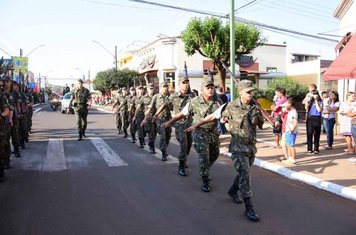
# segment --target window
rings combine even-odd
[[[266,67],[266,72],[275,72],[273,73],[277,72],[277,67]]]
[[[164,77],[165,81],[169,84],[169,89],[170,91],[174,91],[175,89],[175,72],[166,72],[164,73]]]

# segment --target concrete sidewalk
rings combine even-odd
[[[306,142],[306,134],[305,123],[300,123],[296,149],[297,153],[297,164],[291,167],[284,164],[278,159],[284,155],[282,149],[274,148],[274,136],[271,129],[265,130],[258,130],[257,136],[258,140],[257,147],[258,151],[256,157],[255,165],[274,172],[294,180],[297,180],[352,200],[356,201],[356,163],[349,160],[355,159],[356,155],[349,155],[344,152],[346,145],[344,137],[336,135],[334,137],[334,143],[333,150],[323,150],[326,143],[326,135],[322,133],[320,140],[320,153],[315,155],[307,155],[307,146],[302,142]],[[228,147],[230,142],[230,135],[220,135],[221,144],[220,151],[222,157],[229,157]],[[93,107],[105,112],[113,113],[111,105],[106,107],[93,105]]]
[[[258,140],[257,147],[258,151],[256,157],[255,165],[282,175],[291,179],[297,180],[352,200],[356,201],[356,162],[351,161],[356,155],[349,155],[344,152],[346,145],[344,137],[336,135],[334,137],[334,143],[333,150],[325,150],[324,147],[326,144],[326,135],[322,133],[320,143],[320,154],[307,155],[307,146],[302,142],[306,142],[306,134],[305,123],[300,124],[296,147],[297,155],[297,164],[291,167],[284,164],[279,160],[283,155],[282,149],[274,148],[274,136],[271,130],[259,130],[257,136]],[[230,140],[230,136],[224,134],[221,138],[221,154],[229,157],[228,148]]]

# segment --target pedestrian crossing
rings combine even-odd
[[[30,143],[27,149],[23,150],[23,157],[19,158],[11,157],[11,164],[14,169],[18,169],[34,171],[53,172],[94,167],[97,167],[102,165],[108,167],[127,167],[128,163],[124,160],[121,155],[126,156],[130,156],[130,150],[126,149],[130,139],[120,140],[120,145],[125,145],[124,150],[118,147],[117,139],[106,140],[99,137],[90,137],[78,143],[76,140],[68,140],[61,138],[52,138],[47,141],[36,142],[36,141]],[[141,154],[144,149],[144,153],[153,158],[146,158],[149,160],[160,159],[161,157],[160,153],[150,154],[148,146],[142,149],[133,150],[132,155]],[[177,158],[169,155],[167,161],[161,164],[175,164],[179,162]]]

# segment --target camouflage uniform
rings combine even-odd
[[[123,127],[121,118],[119,110],[120,109],[116,110],[115,115],[115,122],[118,132],[118,134],[121,134],[122,132],[122,127]],[[119,94],[116,98],[114,103],[113,106],[113,107],[120,106],[120,100],[123,100],[119,97],[123,95],[121,94]]]
[[[128,111],[128,120],[130,127],[130,132],[132,140],[132,143],[135,143],[136,139],[136,131],[137,131],[135,122],[132,120],[134,115],[137,96],[136,95],[134,96],[130,95],[127,97]]]
[[[153,116],[152,113],[155,113],[157,110],[156,111],[154,107],[151,111],[151,113],[149,113],[147,118],[147,122],[143,129],[144,133],[144,135],[147,134],[148,136],[149,141],[148,146],[150,147],[150,151],[151,153],[155,153],[155,141],[157,133],[157,127],[156,123],[153,123],[152,120]],[[142,100],[141,107],[143,107],[144,111],[145,115],[150,107],[150,104],[152,100],[153,96],[151,96],[148,94],[146,94],[143,98]]]
[[[185,171],[187,155],[189,154],[192,144],[192,132],[185,132],[185,130],[191,125],[192,121],[192,117],[193,116],[189,115],[174,124],[175,130],[176,138],[179,143],[179,147],[180,147],[178,156],[179,162],[178,174],[182,176],[187,176]],[[186,105],[188,103],[195,97],[195,94],[189,90],[184,96],[180,91],[176,92],[170,96],[169,101],[171,107],[173,112],[173,116],[178,115]],[[186,77],[178,79],[180,84],[184,82],[189,82],[189,79]]]
[[[21,113],[21,118],[19,124],[20,125],[19,132],[19,139],[21,148],[25,148],[25,142],[28,142],[28,104],[26,96],[24,92],[20,92],[19,103],[20,101]]]
[[[19,139],[19,131],[18,133],[19,124],[18,117],[19,113],[17,108],[18,98],[19,100],[18,92],[13,91],[9,91],[11,92],[6,93],[6,96],[9,104],[12,110],[13,110],[12,125],[10,126],[9,133],[11,140],[12,144],[14,147],[14,152],[16,157],[21,157],[20,151],[19,148],[20,144]]]
[[[143,120],[145,117],[145,113],[144,100],[146,96],[147,95],[143,95],[136,98],[135,107],[136,107],[135,122],[136,129],[138,133],[139,143],[140,141],[140,146],[142,149],[144,144],[145,145],[144,139],[145,137],[145,129],[144,125],[142,128],[140,125]]]
[[[118,115],[119,113],[119,119],[121,120],[122,130],[123,134],[124,132],[124,138],[128,137],[127,136],[128,120],[128,108],[127,97],[122,95],[118,97],[117,102],[119,103],[120,107],[117,111]]]
[[[3,117],[1,114],[0,116],[0,180],[3,181],[4,181],[5,177],[4,179],[5,174],[4,171],[6,157],[8,156],[7,147],[8,144],[6,140],[7,136],[6,123],[6,117]],[[2,113],[4,110],[9,108],[9,105],[6,98],[5,94],[0,89],[0,112]]]
[[[248,219],[252,221],[258,221],[259,217],[253,210],[251,199],[252,194],[251,189],[251,184],[250,169],[255,159],[255,155],[257,151],[256,146],[256,128],[258,125],[261,129],[264,122],[263,116],[259,110],[258,110],[256,105],[251,103],[247,104],[242,104],[241,100],[239,99],[228,103],[222,114],[222,117],[228,120],[228,124],[227,128],[231,134],[231,140],[229,150],[232,154],[232,158],[237,174],[231,187],[228,192],[235,202],[241,203],[241,199],[238,198],[237,192],[240,190],[245,203],[246,209],[245,213]],[[255,89],[254,88],[251,81],[247,80],[239,81],[238,87],[239,91],[249,92]]]
[[[217,159],[219,155],[219,148],[220,144],[219,135],[217,128],[218,121],[216,119],[215,121],[208,123],[197,128],[193,133],[193,137],[194,147],[199,156],[199,160],[200,174],[205,182],[209,178],[210,174],[210,168]],[[202,95],[193,99],[188,105],[188,113],[193,115],[193,125],[199,122],[208,115],[212,113],[219,108],[219,104],[218,100],[214,97],[209,101],[205,101]]]
[[[87,88],[83,87],[84,88],[75,90],[73,94],[74,108],[77,121],[77,127],[79,135],[79,139],[77,140],[81,140],[82,137],[85,137],[85,133],[87,126],[87,120],[88,110],[87,103],[91,98],[90,92]]]
[[[256,147],[256,126],[263,124],[263,117],[260,112],[257,110],[255,105],[247,104],[249,105],[243,105],[239,99],[228,104],[222,116],[228,118],[228,125],[231,136],[231,140],[229,150],[232,154],[232,159],[234,163],[234,167],[238,173],[234,182],[237,183],[242,195],[244,198],[252,196],[250,185],[250,168],[254,161],[257,150]]]
[[[32,106],[33,104],[33,98],[32,93],[28,92],[26,94],[28,98],[28,132],[30,133],[32,128],[32,124],[33,110]]]
[[[160,141],[160,149],[162,153],[162,160],[165,160],[168,155],[167,153],[167,149],[171,137],[172,129],[171,127],[165,128],[161,125],[171,119],[171,116],[170,107],[166,105],[163,111],[158,115],[157,124],[157,131],[160,136],[161,136]],[[168,101],[169,95],[164,96],[160,93],[155,95],[154,95],[151,102],[150,107],[151,108],[158,110],[161,106],[166,104]]]

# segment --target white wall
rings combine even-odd
[[[252,53],[254,59],[257,59],[255,63],[259,63],[259,70],[262,71],[266,71],[266,67],[277,67],[277,72],[286,72],[286,46],[282,45],[278,45],[269,44],[259,47],[257,47]]]
[[[347,32],[355,32],[356,30],[356,4],[354,1],[348,10],[342,18],[339,23],[339,31],[340,35],[344,36]]]

